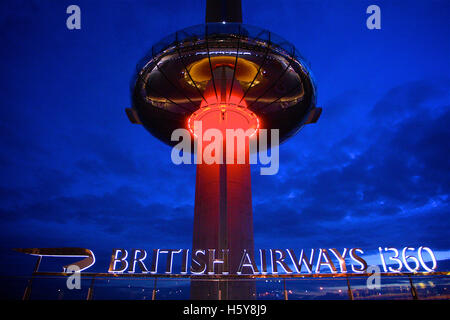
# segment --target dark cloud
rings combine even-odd
[[[183,224],[178,224],[176,220],[188,221],[192,218],[191,207],[179,207],[165,203],[154,202],[147,204],[141,204],[137,192],[127,187],[122,187],[113,192],[104,194],[100,196],[90,195],[85,195],[74,197],[58,197],[34,203],[30,205],[0,212],[4,222],[11,221],[35,220],[50,223],[65,223],[69,222],[75,225],[93,225],[100,230],[112,233],[125,233],[132,237],[145,235],[151,239],[157,239],[164,236],[177,236],[188,233],[189,223],[181,229]],[[136,233],[137,229],[142,234]]]
[[[429,99],[442,98],[447,91],[422,82],[403,85],[391,90],[375,104],[374,110],[386,103],[398,105],[403,115],[389,126],[379,126],[378,121],[374,121],[362,131],[354,132],[326,150],[329,160],[313,170],[307,164],[297,161],[298,165],[285,168],[290,173],[284,177],[256,177],[254,193],[256,198],[255,215],[257,233],[269,220],[271,233],[278,238],[292,239],[299,237],[304,244],[327,243],[327,236],[344,246],[348,243],[357,243],[356,238],[361,237],[369,239],[360,241],[361,245],[365,243],[390,240],[395,243],[424,241],[442,249],[448,248],[446,211],[449,205],[450,180],[448,151],[450,146],[450,109],[445,105],[433,105],[433,111],[427,108]],[[366,141],[366,147],[353,155],[344,155],[351,148],[353,137]],[[299,156],[290,149],[287,153],[292,164]],[[424,92],[425,98],[415,99],[418,89]],[[278,206],[269,206],[273,198],[277,199]],[[281,152],[280,158],[286,155]]]

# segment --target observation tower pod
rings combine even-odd
[[[222,154],[216,155],[224,161],[218,163],[201,162],[197,164],[192,255],[198,251],[207,263],[216,260],[212,265],[214,274],[235,273],[241,262],[242,254],[244,250],[254,257],[253,224],[249,154],[250,139],[259,139],[258,131],[262,129],[278,129],[280,142],[284,141],[298,132],[304,125],[317,122],[322,108],[316,108],[316,92],[314,83],[306,63],[294,46],[280,37],[266,30],[242,24],[241,0],[207,0],[206,23],[181,30],[165,38],[153,46],[150,52],[138,63],[137,72],[131,86],[132,108],[125,109],[131,123],[142,125],[153,135],[168,145],[175,146],[178,141],[170,141],[173,131],[180,128],[189,129],[195,142],[197,155],[202,155],[209,143],[201,133],[209,129],[217,129],[226,138],[226,129],[241,129],[247,133],[244,147],[234,149],[231,156],[227,149],[231,142],[224,138],[221,142]],[[255,283],[249,280],[215,281],[191,280],[191,299],[255,299]],[[245,159],[244,163],[236,163],[241,154]],[[230,164],[226,157],[234,158],[234,162]]]

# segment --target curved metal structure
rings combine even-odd
[[[189,117],[208,101],[206,90],[208,82],[212,83],[217,98],[218,93],[214,70],[223,66],[232,71],[231,81],[232,83],[226,103],[230,105],[239,105],[245,102],[248,109],[259,117],[261,128],[269,129],[279,129],[282,142],[300,130],[303,125],[317,121],[322,109],[316,107],[316,92],[315,85],[307,64],[292,44],[278,36],[266,30],[238,23],[211,23],[203,25],[198,25],[181,30],[165,38],[152,47],[151,52],[138,63],[136,75],[131,84],[133,108],[126,111],[132,122],[141,124],[156,137],[167,144],[172,145],[170,138],[173,131],[178,128],[186,128]],[[243,89],[238,91],[237,85]]]

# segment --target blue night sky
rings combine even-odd
[[[173,165],[170,159],[170,149],[137,125],[129,123],[124,109],[130,106],[129,86],[137,62],[159,39],[182,28],[204,22],[205,1],[152,1],[10,0],[0,2],[1,80],[0,139],[0,273],[28,274],[32,271],[34,259],[11,251],[17,247],[80,247],[93,249],[98,259],[93,271],[106,272],[112,248],[191,248],[192,239],[195,165]],[[271,30],[293,43],[309,62],[318,87],[318,105],[324,109],[318,124],[308,126],[280,147],[280,170],[276,176],[260,176],[258,165],[252,168],[255,248],[329,248],[360,247],[368,254],[374,254],[379,246],[429,246],[441,260],[450,257],[449,223],[450,193],[449,151],[450,143],[450,1],[353,1],[243,0],[243,22]],[[66,29],[66,7],[72,4],[81,6],[82,30]],[[380,5],[382,30],[366,29],[366,8],[372,4]]]

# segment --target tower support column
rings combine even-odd
[[[249,159],[249,151],[250,137],[240,137],[245,139],[245,143],[238,143],[239,138],[234,136],[227,142],[227,129],[236,130],[240,129],[244,132],[248,129],[256,130],[257,118],[246,107],[245,102],[239,106],[234,102],[244,95],[238,81],[234,81],[234,70],[224,65],[214,69],[213,76],[204,93],[208,104],[202,106],[199,111],[193,114],[194,123],[201,123],[200,133],[194,128],[193,133],[197,131],[197,159],[202,159],[201,163],[197,164],[193,240],[193,251],[198,249],[205,250],[206,255],[205,260],[209,260],[210,249],[214,249],[215,259],[223,259],[224,252],[227,252],[227,259],[228,270],[223,269],[223,264],[217,264],[214,273],[221,274],[224,270],[230,274],[235,274],[239,267],[244,250],[254,257],[253,222],[251,191],[251,175]],[[228,280],[213,281],[199,280],[191,280],[191,299],[219,299],[219,291],[221,299],[253,299],[255,295],[255,288],[254,281]],[[206,164],[203,158],[205,149],[212,143],[217,141],[203,142],[203,131],[214,129],[221,132],[223,140],[219,148],[221,163]],[[227,163],[227,145],[232,147],[232,163]],[[246,158],[243,164],[238,164],[238,155],[242,155]]]
[[[215,255],[217,259],[221,259],[223,250],[228,250],[228,272],[233,275],[238,269],[244,249],[254,257],[253,222],[251,191],[251,178],[250,165],[247,160],[247,164],[197,164],[193,238],[193,249],[203,249],[208,255],[208,249],[215,249]],[[225,280],[217,281],[191,280],[191,299],[219,299],[219,289],[221,293],[221,299],[255,299],[255,285],[253,280]],[[216,266],[215,273],[221,274],[224,270],[220,264]],[[208,261],[207,255],[204,260]]]

